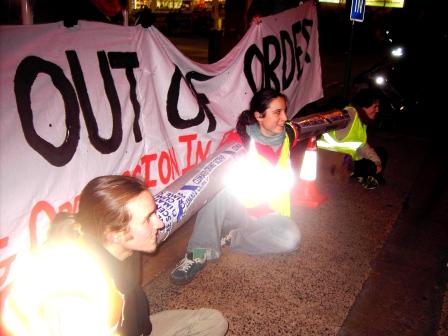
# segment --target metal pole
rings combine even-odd
[[[219,14],[219,0],[212,0],[212,18],[214,22],[214,29],[216,30],[220,30],[220,25],[221,27],[219,20],[220,19]]]
[[[351,78],[352,55],[353,40],[354,34],[354,30],[355,22],[356,21],[352,20],[351,30],[350,37],[349,46],[346,65],[345,73],[344,86],[344,98],[348,100],[350,90]]]
[[[33,24],[33,16],[32,9],[28,1],[29,0],[21,0],[20,5],[21,3],[21,10],[22,24],[24,25],[28,25]]]
[[[129,9],[127,8],[122,11],[124,21],[123,19],[123,25],[125,26],[129,26]]]

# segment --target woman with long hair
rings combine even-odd
[[[219,259],[222,246],[228,246],[234,251],[254,255],[259,255],[290,252],[298,248],[301,236],[296,223],[291,219],[290,190],[293,184],[290,157],[290,148],[295,145],[298,139],[298,132],[287,120],[287,97],[275,89],[265,88],[255,93],[250,102],[249,109],[242,112],[238,119],[236,128],[223,143],[230,141],[240,142],[247,148],[247,154],[233,171],[232,175],[228,180],[230,184],[220,192],[198,212],[193,232],[185,256],[171,273],[171,281],[176,284],[187,284],[206,264],[207,260]]]

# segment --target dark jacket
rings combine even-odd
[[[124,304],[122,316],[117,331],[121,336],[128,336],[151,335],[152,327],[149,317],[150,313],[149,308],[149,304],[145,293],[140,285],[141,275],[140,253],[135,252],[129,257],[122,261],[114,257],[106,250],[91,240],[86,240],[88,245],[103,264],[112,278],[118,291],[124,296]]]

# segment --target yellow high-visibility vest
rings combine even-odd
[[[318,148],[324,149],[328,150],[347,154],[351,156],[353,160],[358,160],[357,149],[364,145],[367,140],[366,124],[362,123],[356,111],[353,122],[349,131],[346,136],[342,139],[337,139],[336,134],[336,129],[322,135],[317,141]],[[353,107],[349,107],[346,109],[354,109]]]
[[[289,138],[285,133],[285,139],[282,145],[279,158],[274,168],[275,171],[278,177],[283,176],[292,176],[292,170],[290,160],[290,145]],[[267,202],[270,209],[284,216],[291,216],[291,211],[290,190],[288,189],[281,192]],[[257,152],[252,154],[257,161],[257,164],[262,171],[265,168],[272,168],[272,163],[266,158]],[[244,206],[249,209],[258,207],[266,203],[262,203],[259,199],[249,198],[240,199]],[[267,185],[267,183],[261,180],[259,183]],[[275,184],[278,181],[267,181]],[[291,187],[293,182],[291,181]]]

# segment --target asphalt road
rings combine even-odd
[[[423,161],[415,178],[411,189],[404,199],[402,209],[387,239],[372,263],[372,268],[369,275],[350,310],[337,335],[447,335],[447,307],[442,305],[446,291],[448,251],[447,247],[448,235],[447,216],[448,212],[447,165],[439,160],[436,142],[432,141],[428,145]]]

